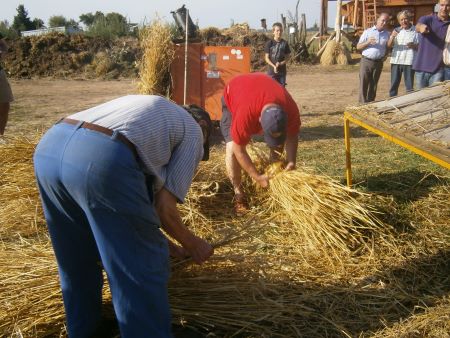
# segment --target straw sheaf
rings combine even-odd
[[[164,23],[159,18],[139,31],[139,39],[142,52],[142,58],[139,64],[139,73],[140,81],[138,84],[138,89],[141,94],[146,94],[167,96],[169,92],[170,80],[170,66],[175,56],[175,51],[173,46],[171,33],[169,25]]]
[[[332,65],[336,64],[341,65],[347,65],[351,59],[350,53],[347,47],[343,43],[339,43],[334,40],[330,40],[327,44],[323,53],[321,56],[320,61],[321,65]]]

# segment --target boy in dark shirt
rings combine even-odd
[[[278,22],[273,24],[273,32],[274,38],[267,42],[265,46],[265,60],[268,65],[268,75],[284,86],[286,85],[286,64],[288,57],[291,52],[287,41],[281,38],[283,30],[282,24]]]

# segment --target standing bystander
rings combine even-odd
[[[414,83],[414,71],[412,67],[419,41],[419,35],[410,21],[411,16],[411,12],[407,10],[404,10],[398,13],[397,18],[400,26],[393,30],[387,44],[389,48],[393,47],[391,58],[391,86],[389,94],[392,97],[397,95],[400,82],[403,73],[406,91],[412,91]]]
[[[361,36],[357,45],[357,50],[362,51],[362,56],[360,64],[360,74],[359,103],[365,103],[370,102],[375,100],[378,82],[383,66],[383,61],[385,57],[387,48],[387,44],[389,37],[389,32],[385,28],[390,15],[386,13],[381,13],[377,19],[376,24],[372,27],[365,30]]]
[[[7,80],[5,72],[0,62],[0,136],[3,136],[8,119],[8,116],[10,108],[10,103],[14,100],[10,85]],[[2,35],[0,33],[0,60],[7,52],[8,48],[6,43],[4,40]]]
[[[431,85],[436,82],[442,81],[444,77],[443,51],[445,46],[445,38],[449,24],[450,0],[438,0],[438,13],[420,17],[415,30],[421,34],[421,38],[417,54],[412,67],[415,71],[415,84],[417,90]]]
[[[268,65],[268,75],[284,86],[286,86],[286,79],[287,69],[286,65],[288,57],[291,52],[288,44],[286,40],[282,39],[283,27],[281,23],[277,22],[273,24],[273,33],[274,37],[266,43],[265,48],[265,60]]]

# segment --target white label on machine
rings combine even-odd
[[[224,55],[223,58],[223,60],[229,60],[230,59],[229,55]]]
[[[207,60],[208,58],[208,56],[206,55],[201,55],[201,60]]]
[[[236,55],[236,59],[239,59],[240,60],[244,58],[243,55]]]
[[[231,51],[231,54],[234,54],[232,55],[236,54],[236,49],[233,48]]]
[[[240,49],[236,50],[236,55],[241,55],[242,53]]]
[[[220,72],[218,71],[207,71],[207,78],[220,78]]]

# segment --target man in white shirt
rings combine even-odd
[[[419,33],[416,33],[415,26],[410,23],[411,12],[407,10],[404,10],[398,13],[397,18],[400,26],[393,30],[388,41],[388,48],[394,47],[391,54],[391,87],[389,93],[390,97],[397,96],[400,82],[403,73],[406,91],[412,91],[414,82],[414,70],[412,69],[412,65],[417,52],[417,48],[419,43]]]
[[[361,36],[357,45],[357,50],[362,51],[362,56],[360,64],[360,77],[359,100],[360,103],[367,103],[375,100],[377,88],[377,84],[383,67],[383,62],[386,54],[387,44],[389,37],[389,33],[385,28],[389,18],[389,14],[385,13],[381,13],[378,18],[374,26],[365,30]]]
[[[123,338],[148,337],[171,337],[171,318],[167,290],[169,274],[169,252],[176,257],[190,257],[200,265],[214,253],[209,243],[189,231],[182,222],[176,203],[184,201],[199,162],[205,153],[202,130],[207,139],[211,122],[206,115],[202,120],[203,130],[185,109],[159,96],[132,95],[119,98],[65,118],[48,130],[39,143],[34,154],[34,166],[44,212],[58,265],[69,337],[95,337],[101,320],[103,268],[107,274],[118,324]],[[162,232],[160,226],[182,246],[169,242]]]

